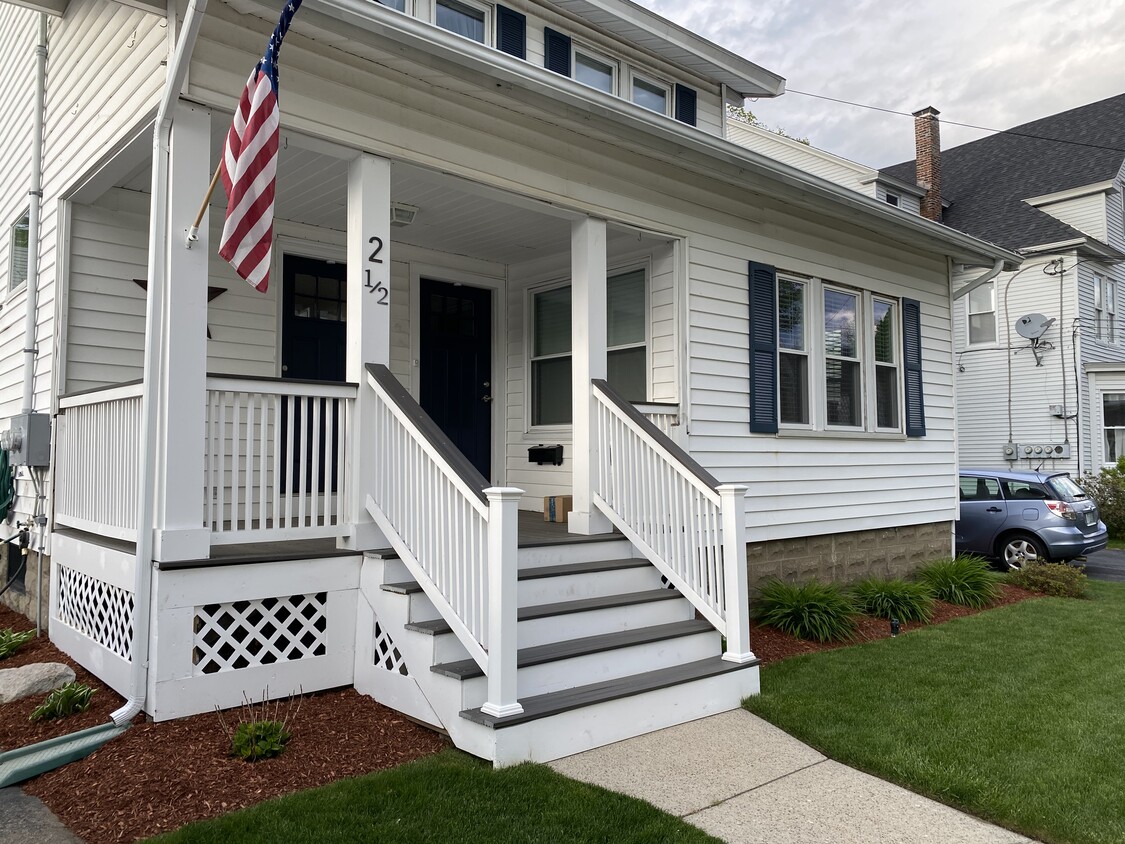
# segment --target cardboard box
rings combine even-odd
[[[573,508],[573,499],[571,495],[558,495],[544,497],[544,522],[566,523],[568,520],[568,514]]]

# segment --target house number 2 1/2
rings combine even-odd
[[[385,306],[389,304],[389,288],[380,281],[373,282],[370,269],[365,269],[365,286],[369,292],[377,294],[376,304]],[[384,247],[384,242],[382,238],[373,235],[368,242],[374,247],[368,258],[368,262],[374,264],[383,264],[383,259],[378,257]]]

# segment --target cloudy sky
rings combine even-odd
[[[858,0],[846,3],[838,0],[637,0],[637,2],[786,78],[788,93],[777,99],[749,102],[746,107],[769,125],[810,140],[813,145],[870,166],[885,166],[915,157],[912,119],[799,95],[798,91],[909,113],[932,104],[944,120],[1002,129],[1125,92],[1125,0]],[[942,124],[942,148],[977,139],[988,133]]]

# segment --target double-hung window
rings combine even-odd
[[[1099,274],[1094,274],[1094,303],[1096,338],[1107,343],[1115,343],[1115,313],[1116,285],[1114,281]]]
[[[665,84],[649,78],[633,73],[630,97],[635,104],[660,114],[667,116],[671,99],[670,88]]]
[[[532,426],[570,425],[572,418],[572,402],[571,287],[566,285],[539,289],[531,294],[530,382],[530,421]],[[607,279],[607,319],[608,381],[626,400],[640,402],[647,400],[648,380],[648,356],[647,333],[648,318],[646,270],[642,268],[614,274]]]
[[[873,336],[873,356],[875,388],[875,421],[877,430],[899,430],[899,384],[902,378],[899,363],[899,338],[897,302],[872,296]]]
[[[807,336],[808,286],[807,282],[782,277],[778,277],[778,336],[779,358],[779,411],[781,424],[806,425],[810,424],[809,405],[809,346]]]
[[[831,427],[859,428],[863,425],[861,367],[858,332],[859,306],[859,294],[826,287],[823,293],[823,315],[824,371],[826,424]]]
[[[1103,443],[1104,447],[1103,462],[1107,464],[1115,464],[1120,457],[1125,456],[1125,393],[1102,393],[1102,400]]]
[[[617,93],[617,68],[616,63],[600,55],[581,46],[575,45],[574,50],[574,76],[577,81],[612,95]]]
[[[994,344],[997,339],[995,281],[989,281],[968,293],[967,324],[968,345],[974,345]]]
[[[25,212],[12,226],[10,235],[9,282],[9,290],[14,290],[22,286],[27,280],[27,276],[29,245],[29,212]]]
[[[437,26],[480,43],[486,43],[486,35],[489,30],[489,14],[487,8],[457,0],[436,0],[435,19]]]

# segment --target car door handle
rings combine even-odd
[[[986,509],[986,512],[995,513],[999,513],[1004,511],[1000,508],[996,507],[990,507]]]

